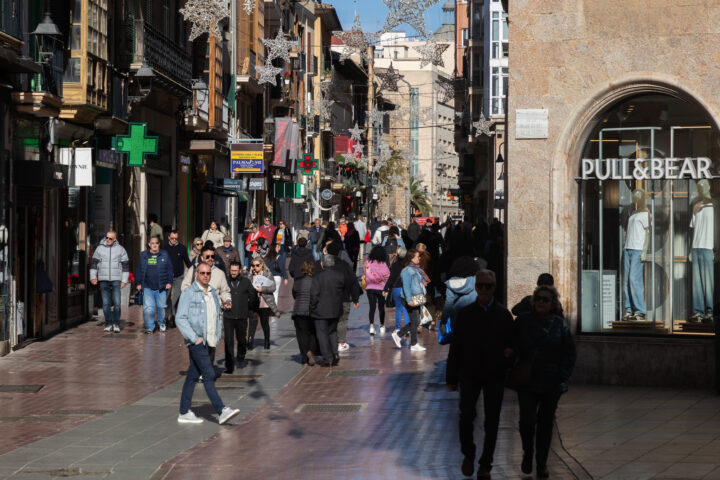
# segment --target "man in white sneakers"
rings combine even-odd
[[[206,393],[219,417],[219,424],[224,424],[239,414],[239,410],[224,406],[215,386],[215,371],[208,351],[217,345],[222,335],[223,327],[220,302],[217,292],[210,284],[211,267],[206,263],[199,263],[195,272],[195,282],[182,292],[176,316],[176,325],[185,340],[189,350],[190,361],[185,382],[182,389],[178,420],[179,423],[202,423],[202,419],[196,417],[190,408],[195,386],[201,375]]]
[[[102,298],[102,305],[105,322],[104,332],[120,332],[119,324],[121,311],[121,288],[125,287],[129,281],[130,263],[126,251],[117,241],[117,234],[113,231],[108,231],[103,242],[98,245],[93,255],[90,268],[90,281],[92,285],[99,285]]]

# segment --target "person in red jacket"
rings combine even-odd
[[[253,224],[252,231],[248,236],[245,243],[245,249],[248,253],[247,257],[252,258],[253,254],[257,251],[257,242],[260,237],[267,239],[259,230],[257,225]]]

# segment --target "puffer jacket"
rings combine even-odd
[[[463,308],[476,301],[477,293],[475,289],[475,276],[471,277],[453,277],[445,282],[446,288],[446,299],[440,322],[441,326],[449,321],[452,330],[454,331],[454,323],[457,317],[457,313]]]
[[[302,266],[305,262],[309,262],[314,263],[314,259],[312,251],[306,247],[298,247],[295,251],[291,256],[289,267],[288,269],[291,277],[295,278],[299,278],[303,275],[300,270]]]
[[[272,281],[272,286],[262,287],[262,292],[261,290],[260,295],[267,305],[271,310],[274,316],[279,316],[280,312],[275,301],[273,293],[278,286],[275,284],[273,276],[267,266],[263,266],[262,276],[266,277]],[[254,280],[255,276],[253,274],[252,279]]]
[[[174,276],[173,266],[167,251],[160,249],[157,255],[158,279],[158,290],[165,290],[165,285],[168,284],[172,285]],[[143,286],[143,288],[148,288],[145,284],[145,279],[147,271],[147,263],[151,254],[149,250],[144,250],[140,255],[135,281],[137,285]]]
[[[303,276],[295,280],[292,290],[294,301],[293,316],[310,316],[310,295],[312,284],[312,276]]]
[[[123,283],[128,283],[130,268],[130,262],[126,250],[116,241],[110,246],[103,243],[98,245],[93,255],[90,270],[90,280],[107,281],[120,281]]]
[[[203,338],[203,343],[207,343],[207,313],[204,298],[204,294],[197,282],[193,282],[191,286],[184,290],[180,297],[176,314],[175,321],[177,327],[185,340],[187,345],[192,345],[197,341],[199,337]],[[216,333],[218,342],[220,341],[223,331],[223,326],[221,312],[222,311],[217,292],[211,285],[209,287],[216,305],[217,319]]]

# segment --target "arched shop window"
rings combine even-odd
[[[709,334],[713,332],[712,317],[720,300],[720,228],[716,227],[720,216],[720,137],[707,112],[697,104],[663,94],[647,94],[626,99],[611,108],[603,115],[587,141],[580,164],[579,181],[579,223],[580,327],[583,332],[677,334]]]

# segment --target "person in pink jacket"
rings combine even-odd
[[[385,249],[381,246],[376,246],[371,251],[364,268],[364,273],[366,281],[366,288],[369,304],[369,331],[370,335],[375,335],[374,321],[376,306],[379,312],[380,326],[380,334],[385,334],[385,293],[384,291],[385,285],[390,275],[388,264],[388,257]]]

